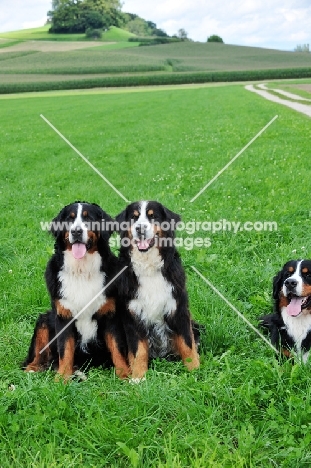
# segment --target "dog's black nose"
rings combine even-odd
[[[144,234],[145,230],[146,232],[147,226],[146,224],[138,224],[135,228],[137,233],[140,234]]]
[[[72,227],[71,232],[72,236],[76,239],[80,238],[82,236],[83,230],[81,226],[77,226],[73,228]]]
[[[296,288],[298,284],[297,280],[296,280],[293,278],[289,278],[287,279],[286,279],[284,283],[287,288],[291,290],[292,290]]]

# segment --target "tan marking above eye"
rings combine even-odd
[[[308,268],[306,267],[302,269],[302,273],[308,273]]]
[[[88,211],[84,210],[86,211],[83,211],[82,215],[84,216],[82,217],[87,217],[88,215]]]
[[[151,216],[155,213],[154,212],[151,208],[150,210],[148,210],[147,214],[149,215],[147,216]]]
[[[294,272],[294,268],[293,267],[289,267],[288,270],[290,273]]]
[[[133,210],[135,211],[133,212],[134,216],[139,217],[139,212],[137,210]]]
[[[71,218],[75,218],[75,216],[76,216],[74,212],[71,212],[70,215]]]

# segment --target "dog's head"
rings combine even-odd
[[[108,240],[112,231],[111,227],[113,223],[112,218],[102,210],[100,206],[86,202],[80,202],[78,201],[64,207],[60,212],[53,220],[50,229],[62,251],[67,250],[71,251],[74,258],[78,260],[84,257],[86,253],[93,253],[99,250],[104,241],[108,245]]]
[[[146,252],[155,247],[160,249],[173,246],[174,232],[176,225],[180,220],[180,216],[168,209],[160,203],[155,201],[139,201],[128,205],[126,209],[117,216],[116,219],[121,237],[121,245],[125,247],[130,247],[141,252]]]
[[[292,260],[287,262],[274,278],[273,283],[273,297],[275,301],[276,310],[280,311],[285,307],[288,315],[297,317],[301,314],[311,314],[311,260]]]

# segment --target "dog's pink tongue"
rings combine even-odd
[[[149,241],[145,239],[143,239],[139,241],[138,240],[137,245],[139,250],[147,250],[149,247]]]
[[[72,253],[75,259],[79,259],[83,258],[86,252],[86,245],[82,243],[74,243],[72,246]]]
[[[293,316],[298,316],[301,311],[301,307],[303,302],[305,298],[301,297],[294,297],[296,298],[292,298],[288,306],[287,307],[287,311],[288,315]]]

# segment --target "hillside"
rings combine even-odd
[[[311,53],[298,53],[251,47],[212,43],[183,42],[153,46],[137,47],[138,43],[127,42],[130,33],[118,28],[112,28],[103,35],[103,41],[87,41],[81,34],[63,35],[49,35],[47,27],[0,34],[0,93],[19,82],[18,90],[22,90],[20,84],[23,80],[21,75],[27,75],[28,89],[30,83],[41,83],[41,88],[37,85],[33,89],[49,89],[48,83],[53,81],[54,85],[51,89],[57,89],[55,83],[60,82],[60,90],[66,80],[69,88],[76,87],[84,87],[105,86],[118,86],[143,84],[188,83],[192,82],[246,80],[273,78],[294,78],[311,76]],[[46,41],[51,36],[61,36],[56,40]],[[46,44],[45,48],[39,44]]]
[[[16,40],[27,41],[42,40],[53,41],[88,41],[84,33],[78,34],[57,34],[49,33],[48,31],[50,27],[49,24],[38,28],[26,29],[4,33],[0,33],[0,39]],[[133,34],[123,29],[114,26],[104,33],[102,38],[98,41],[127,41],[129,37],[135,36]]]

